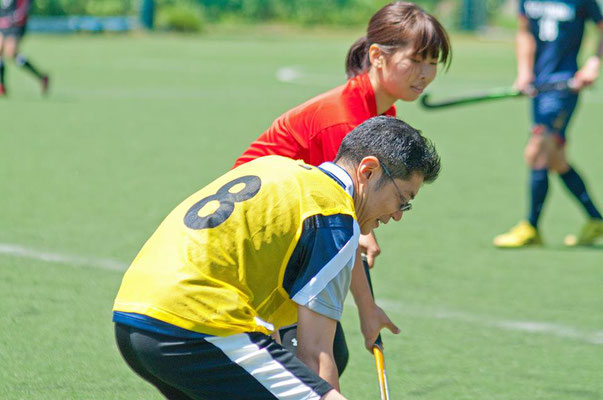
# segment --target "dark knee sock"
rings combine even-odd
[[[548,173],[547,169],[535,169],[531,171],[530,184],[530,208],[528,217],[528,221],[535,227],[537,227],[539,218],[545,201],[548,190]]]
[[[2,56],[1,58],[0,56],[0,85],[4,85],[5,81],[5,67]]]
[[[561,179],[570,192],[581,204],[590,217],[596,219],[602,219],[601,215],[595,206],[587,190],[584,182],[578,173],[571,167],[565,174],[560,174]]]
[[[29,71],[33,74],[39,79],[42,79],[43,75],[43,74],[28,61],[26,57],[20,54],[16,56],[16,60],[17,64],[22,67]]]

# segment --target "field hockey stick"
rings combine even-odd
[[[381,335],[379,334],[372,348],[377,370],[380,389],[381,396],[381,400],[390,400],[389,392],[388,388],[387,377],[385,367],[383,349],[383,345]],[[368,262],[366,257],[363,253],[362,258],[363,264],[371,293],[374,299],[374,294],[370,274]]]
[[[430,94],[426,94],[421,97],[421,102],[422,106],[428,109],[437,109],[460,105],[476,103],[487,101],[509,98],[525,96],[525,93],[517,89],[505,87],[507,88],[496,88],[481,92],[474,93],[439,101],[430,101]],[[556,90],[559,91],[570,90],[574,88],[574,82],[572,78],[567,80],[554,82],[540,85],[532,86],[530,92],[539,93],[547,92]]]

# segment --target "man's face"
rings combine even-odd
[[[404,213],[401,209],[401,207],[411,201],[417,194],[423,182],[424,178],[421,174],[416,173],[411,175],[407,180],[394,179],[394,181],[388,176],[378,161],[375,163],[369,163],[359,168],[358,204],[356,206],[356,213],[362,234],[366,234],[375,229],[381,224],[387,224],[392,218],[396,221],[400,221]],[[383,176],[384,182],[379,188],[379,180]]]

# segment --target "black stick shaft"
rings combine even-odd
[[[422,105],[426,108],[431,109],[444,108],[454,106],[477,103],[487,101],[498,100],[507,98],[520,97],[526,94],[514,88],[495,88],[485,92],[469,94],[450,98],[438,101],[432,101],[429,94],[423,95],[420,100]],[[532,86],[534,93],[542,93],[552,91],[564,91],[571,90],[574,86],[573,78],[568,80],[558,81]]]
[[[370,274],[370,270],[368,262],[365,256],[363,254],[362,259],[364,268],[369,286],[372,295],[374,300],[374,294],[371,277]],[[383,347],[382,339],[380,333],[375,341],[375,345],[382,349]]]

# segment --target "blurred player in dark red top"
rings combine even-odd
[[[6,95],[5,76],[5,59],[10,58],[15,60],[16,64],[30,72],[40,81],[43,93],[47,92],[49,81],[48,75],[42,73],[30,63],[26,57],[19,52],[19,44],[25,33],[29,11],[31,4],[31,0],[0,0],[0,96]]]
[[[450,52],[449,40],[446,32],[438,21],[415,4],[408,2],[394,2],[385,6],[373,15],[369,23],[366,35],[357,40],[349,50],[346,62],[347,83],[318,96],[288,111],[275,120],[270,128],[255,141],[250,146],[236,162],[236,166],[266,155],[279,155],[302,160],[315,166],[333,160],[344,137],[354,128],[369,118],[379,115],[397,116],[394,104],[397,100],[415,101],[436,76],[438,63],[448,65]],[[351,291],[358,306],[365,346],[370,350],[382,328],[395,326],[372,299],[360,255],[358,256],[352,279]],[[347,348],[341,328],[338,324],[334,347],[334,353],[340,375],[347,362]],[[380,251],[374,235],[361,236],[359,250],[365,253],[370,267]],[[284,345],[290,349],[295,345],[295,333],[281,331]]]

